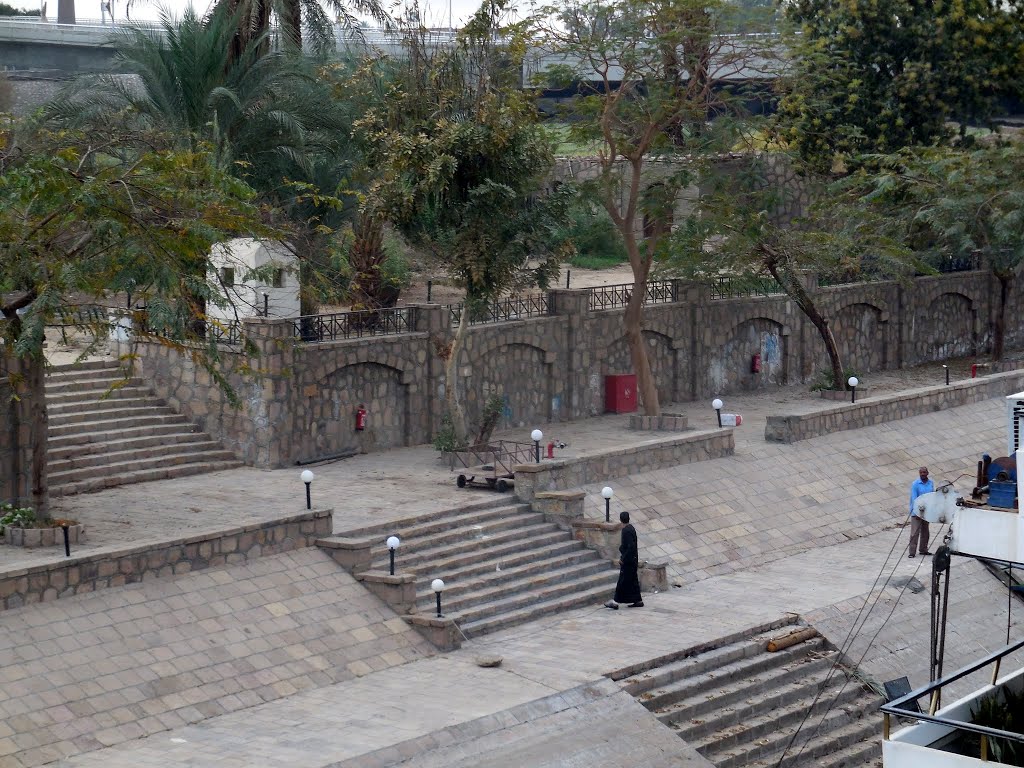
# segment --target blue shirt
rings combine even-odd
[[[930,479],[924,483],[920,479],[913,481],[910,492],[910,515],[915,517],[918,516],[917,510],[915,504],[916,499],[920,496],[935,491],[934,482]]]

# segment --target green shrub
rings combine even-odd
[[[36,522],[36,517],[34,511],[30,508],[15,508],[11,503],[0,505],[0,534],[3,534],[6,527],[26,527]]]
[[[818,370],[815,376],[810,387],[811,391],[834,390],[842,390],[846,389],[846,382],[850,377],[855,376],[860,377],[860,374],[856,372],[854,368],[846,368],[843,373],[843,382],[837,387],[834,379],[831,367]]]
[[[450,414],[445,413],[442,419],[441,426],[432,443],[435,448],[442,453],[454,451],[466,447],[458,441],[453,423]]]
[[[569,213],[570,223],[560,234],[571,240],[577,252],[570,259],[570,265],[578,267],[592,269],[602,269],[624,263],[628,257],[620,235],[604,208],[589,200],[580,199],[571,208]]]

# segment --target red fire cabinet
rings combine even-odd
[[[605,376],[605,411],[612,413],[628,413],[636,411],[638,400],[635,374],[611,374]]]

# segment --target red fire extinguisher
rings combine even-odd
[[[367,418],[367,412],[363,404],[360,404],[355,415],[355,431],[362,431],[365,429]]]
[[[751,359],[751,373],[760,373],[761,369],[762,359],[760,353],[754,353]]]

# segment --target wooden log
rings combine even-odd
[[[800,643],[818,636],[818,631],[812,627],[807,627],[778,638],[772,638],[767,644],[766,650],[769,652],[776,652]]]

